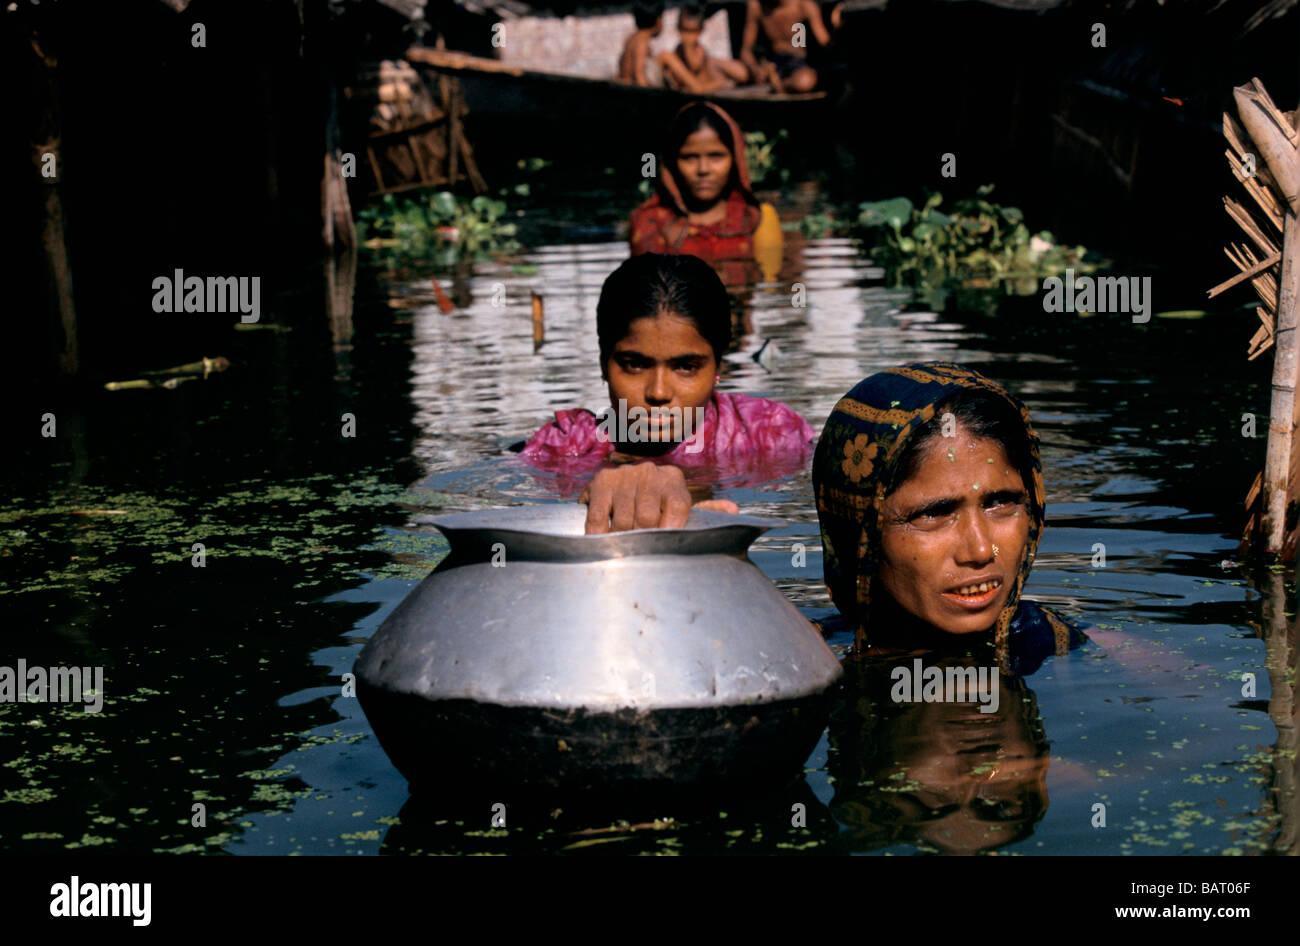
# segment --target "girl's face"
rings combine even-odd
[[[712,347],[691,321],[671,312],[661,311],[656,317],[633,319],[626,335],[614,345],[605,366],[611,401],[617,412],[619,400],[625,400],[629,418],[634,419],[633,408],[640,408],[648,413],[657,408],[678,410],[664,416],[648,418],[648,431],[650,442],[679,443],[683,435],[681,420],[685,411],[705,407],[711,395],[718,366]]]
[[[951,437],[937,436],[924,448],[919,470],[884,501],[882,560],[877,578],[885,590],[907,613],[949,634],[979,633],[990,629],[1007,601],[1019,572],[1030,528],[1025,484],[998,442],[972,436],[959,424]]]
[[[699,21],[682,18],[679,22],[678,31],[683,46],[688,49],[691,49],[698,45],[700,36],[702,31],[702,25]]]
[[[707,125],[703,125],[686,139],[677,154],[676,163],[679,178],[685,185],[697,203],[710,203],[720,199],[729,181],[733,162],[730,152],[716,132]]]

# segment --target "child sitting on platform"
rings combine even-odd
[[[659,60],[668,84],[693,94],[704,94],[722,89],[728,89],[750,81],[749,70],[741,63],[731,59],[720,59],[710,56],[699,41],[707,14],[702,6],[688,5],[681,9],[678,21],[678,29],[681,41],[674,51],[661,54]]]
[[[831,43],[831,35],[824,24],[818,4],[811,0],[748,0],[741,52],[741,59],[758,81],[767,81],[777,93],[805,93],[813,91],[818,81],[817,73],[808,65],[806,29],[810,29],[817,42],[824,47]],[[753,51],[761,28],[770,48],[766,61],[760,63]],[[832,25],[838,29],[841,4],[832,10]]]
[[[647,62],[655,62],[649,55],[650,40],[662,33],[664,6],[663,0],[638,0],[633,12],[636,30],[626,41],[619,62],[619,80],[647,88],[653,84],[646,72]]]

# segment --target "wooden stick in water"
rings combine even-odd
[[[438,306],[441,312],[445,314],[451,313],[454,309],[454,305],[445,294],[440,285],[436,277],[431,280]]]
[[[544,321],[543,298],[536,291],[531,292],[532,310],[533,339],[535,352],[540,348],[544,341]]]
[[[199,374],[207,375],[214,372],[225,371],[229,366],[229,361],[222,356],[211,359],[205,357],[198,361],[166,369],[141,371],[142,375],[146,377],[168,375]]]

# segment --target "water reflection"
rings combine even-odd
[[[1280,750],[1294,743],[1294,703],[1275,708],[1295,663],[1295,627],[1258,641],[1247,629],[1253,605],[1245,581],[1216,567],[1236,544],[1205,519],[1218,495],[1177,490],[1178,450],[1195,448],[1202,435],[1174,407],[1180,385],[1213,405],[1218,395],[1171,363],[1158,397],[1145,397],[1154,365],[1112,365],[1104,346],[1011,300],[941,313],[918,309],[908,293],[884,287],[882,273],[847,240],[791,241],[780,278],[737,291],[742,329],[727,357],[721,389],[781,399],[819,426],[837,399],[862,377],[902,361],[953,359],[1004,380],[1030,407],[1043,440],[1050,520],[1027,595],[1098,623],[1107,642],[1047,663],[1028,681],[1003,677],[999,711],[984,719],[953,703],[895,707],[869,674],[829,731],[829,742],[810,760],[805,789],[809,828],[791,825],[791,799],[728,800],[726,825],[716,815],[667,823],[627,814],[603,825],[594,812],[566,812],[564,823],[526,822],[523,841],[472,840],[483,827],[410,801],[384,849],[575,849],[742,849],[973,852],[994,850],[1135,853],[1295,850],[1295,762],[1276,760],[1260,720],[1277,727]],[[554,500],[577,490],[522,465],[506,449],[566,407],[603,407],[594,314],[601,282],[627,255],[623,243],[550,246],[505,263],[477,265],[459,281],[466,307],[444,315],[417,283],[408,290],[424,303],[412,310],[413,366],[410,391],[419,433],[413,448],[426,473],[412,492],[438,507]],[[807,470],[783,471],[768,484],[721,483],[719,495],[792,523],[759,539],[750,555],[792,600],[814,618],[829,612]],[[1232,475],[1222,457],[1197,454],[1201,481],[1220,482]],[[546,343],[533,351],[530,296],[545,298]],[[1240,699],[1241,673],[1259,675],[1259,699]],[[806,290],[806,308],[790,305],[796,282]],[[1110,812],[1107,828],[1094,824],[1098,803]],[[1104,568],[1094,564],[1098,543],[1106,547]],[[417,504],[408,526],[424,530]]]
[[[1300,717],[1296,696],[1297,672],[1300,668],[1300,617],[1290,610],[1295,607],[1294,588],[1288,592],[1281,575],[1272,572],[1267,576],[1263,605],[1262,631],[1267,652],[1267,670],[1270,693],[1267,712],[1277,730],[1277,740],[1272,755],[1267,804],[1281,815],[1274,847],[1278,852],[1300,853],[1297,836],[1300,825],[1300,794],[1296,791],[1300,776],[1300,755],[1297,751],[1297,723]]]
[[[413,449],[430,474],[463,469],[500,452],[504,442],[521,439],[552,418],[555,411],[582,405],[598,411],[609,399],[600,377],[594,313],[603,281],[628,255],[623,242],[550,247],[520,256],[510,265],[481,264],[466,281],[468,304],[446,315],[431,300],[411,312],[414,362],[410,391],[421,433]],[[950,357],[969,333],[931,313],[903,312],[909,294],[879,287],[880,273],[845,240],[810,241],[787,266],[783,282],[755,287],[742,299],[748,333],[740,335],[726,361],[721,390],[779,398],[818,424],[838,397],[865,374],[905,359]],[[546,344],[533,351],[531,293],[544,298]],[[791,306],[791,284],[800,281],[806,289],[806,308]],[[761,364],[752,358],[766,341],[779,353]]]
[[[849,832],[854,849],[865,850],[902,843],[918,844],[944,853],[970,854],[999,848],[1029,836],[1048,807],[1047,777],[1049,744],[1033,693],[1021,676],[997,674],[998,700],[983,707],[977,702],[895,702],[891,696],[895,668],[912,666],[910,657],[903,661],[850,661],[845,686],[852,695],[832,721],[829,771],[837,788],[830,810]],[[949,655],[925,664],[943,670],[985,666],[975,655]]]
[[[627,254],[624,243],[555,244],[510,260],[437,274],[455,309],[440,311],[425,271],[372,295],[373,273],[343,256],[309,278],[311,303],[279,331],[240,332],[229,355],[242,369],[169,398],[108,398],[58,412],[60,437],[47,444],[3,511],[4,591],[15,633],[11,653],[50,665],[105,664],[108,696],[102,719],[74,713],[47,727],[13,725],[30,707],[0,706],[0,730],[16,745],[0,786],[0,833],[19,851],[58,851],[93,844],[104,850],[351,851],[781,852],[1296,853],[1297,811],[1295,586],[1283,576],[1234,568],[1240,498],[1255,472],[1251,449],[1222,450],[1220,420],[1235,438],[1242,409],[1265,413],[1268,391],[1231,358],[1204,373],[1204,352],[1238,344],[1239,320],[1133,325],[1051,318],[1018,299],[992,297],[992,307],[921,310],[846,240],[791,241],[780,278],[738,292],[745,328],[728,357],[720,389],[782,399],[819,427],[838,397],[865,375],[906,360],[950,358],[994,376],[1026,400],[1042,437],[1049,521],[1026,595],[1094,622],[1098,644],[1046,662],[1026,681],[1005,680],[996,721],[965,720],[956,706],[892,706],[870,682],[856,691],[788,791],[719,800],[707,811],[629,809],[607,817],[570,805],[558,815],[511,810],[508,829],[492,828],[489,798],[460,814],[411,799],[353,700],[339,690],[366,638],[447,549],[424,520],[441,509],[557,500],[564,493],[507,451],[561,408],[604,406],[593,317],[600,284]],[[719,495],[791,524],[762,536],[750,556],[809,618],[830,613],[807,469],[762,484],[719,483]],[[210,801],[207,833],[176,820],[176,804]],[[530,294],[545,297],[546,342],[534,353]],[[362,436],[339,450],[340,412],[356,412]],[[208,542],[208,568],[189,567],[192,542]],[[807,287],[806,308],[791,306],[793,283]],[[93,762],[109,773],[88,781],[83,767]]]

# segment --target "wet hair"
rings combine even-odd
[[[632,322],[640,318],[654,318],[662,312],[669,312],[692,322],[701,336],[708,341],[716,359],[720,362],[731,341],[731,319],[730,300],[725,287],[715,270],[696,256],[646,253],[629,258],[604,281],[597,306],[597,329],[602,369],[606,364],[615,345],[627,335]]]
[[[654,26],[657,20],[664,14],[665,3],[661,0],[638,0],[633,8],[634,21],[638,29],[647,29]]]
[[[948,398],[936,405],[934,417],[911,435],[898,461],[899,474],[892,484],[891,493],[899,488],[918,471],[923,457],[930,444],[942,435],[944,415],[951,413],[957,425],[974,437],[993,441],[1001,446],[1014,468],[1019,472],[1032,499],[1032,452],[1028,429],[1018,408],[1001,396],[983,389],[966,389]]]
[[[727,186],[728,191],[740,184],[735,159],[738,144],[743,149],[744,141],[737,143],[727,122],[712,108],[701,102],[695,102],[683,109],[675,118],[668,130],[663,155],[669,166],[669,171],[676,177],[678,173],[676,157],[688,138],[703,127],[708,127],[716,133],[723,145],[734,158]],[[683,181],[678,180],[679,188],[684,196],[688,191]]]

